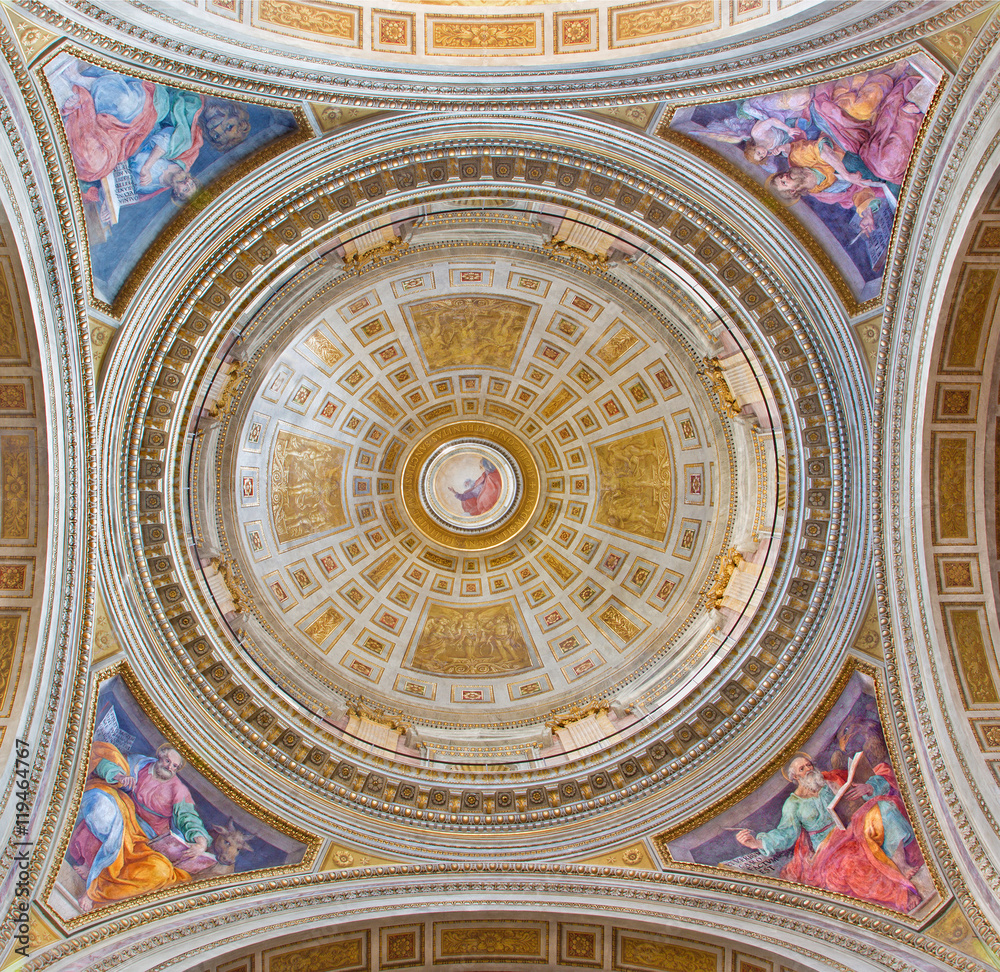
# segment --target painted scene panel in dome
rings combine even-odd
[[[54,57],[43,69],[63,125],[80,189],[87,227],[95,297],[111,304],[131,273],[174,218],[193,203],[197,207],[199,193],[213,185],[231,168],[300,129],[294,114],[287,111],[210,96],[109,70],[62,52]]]
[[[782,770],[712,820],[675,838],[666,834],[658,842],[672,860],[774,878],[846,896],[901,913],[920,913],[940,900],[903,801],[884,736],[872,679],[856,670],[824,720],[799,751],[789,756]]]
[[[148,893],[249,871],[301,864],[310,848],[291,831],[285,834],[227,796],[188,761],[163,734],[119,674],[105,681],[99,693],[94,733],[87,761],[81,769],[86,774],[78,813],[49,902],[55,912],[67,920]]]
[[[670,131],[690,137],[716,153],[789,208],[837,268],[859,303],[879,296],[900,194],[921,127],[943,73],[926,55],[916,54],[877,68],[807,86],[732,101],[676,110],[669,123]]]

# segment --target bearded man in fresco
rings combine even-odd
[[[190,880],[191,875],[149,844],[157,838],[172,835],[187,844],[191,857],[204,853],[212,841],[196,809],[189,789],[176,775],[185,762],[176,749],[166,743],[158,748],[155,756],[124,755],[110,743],[95,741],[92,747],[88,779],[68,854],[86,883],[86,890],[78,902],[81,912],[88,912],[95,907]]]
[[[848,780],[843,769],[824,773],[817,769],[808,755],[800,752],[788,762],[783,775],[797,786],[783,804],[781,819],[776,829],[755,834],[746,828],[736,832],[737,841],[770,857],[793,847],[793,859],[781,870],[781,879],[833,891],[902,912],[911,912],[925,896],[910,882],[923,863],[912,827],[906,817],[893,772],[886,761],[878,764],[865,783],[855,783],[845,794],[849,800],[863,800],[843,830],[838,827],[829,806],[834,802],[835,794]]]
[[[449,486],[456,499],[461,502],[464,512],[473,516],[483,514],[493,508],[502,492],[503,484],[500,473],[489,459],[484,458],[479,461],[483,472],[476,481],[466,480],[464,489],[461,493]]]

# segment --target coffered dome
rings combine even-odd
[[[774,440],[748,415],[729,417],[703,361],[712,340],[704,314],[681,314],[665,293],[658,304],[621,283],[612,269],[569,261],[541,245],[457,242],[476,220],[449,229],[454,242],[414,243],[397,259],[349,273],[325,260],[285,287],[280,313],[263,312],[241,334],[226,425],[199,448],[198,472],[209,482],[198,492],[218,514],[220,550],[233,561],[243,616],[233,626],[256,647],[261,663],[313,695],[316,711],[336,712],[341,702],[373,704],[431,737],[447,727],[509,728],[477,749],[475,759],[494,760],[489,746],[503,746],[554,711],[599,698],[615,704],[624,725],[657,710],[665,696],[696,678],[706,653],[739,636],[770,578],[778,545],[760,542],[780,535]],[[727,586],[719,573],[736,546],[750,556],[740,568],[743,585],[724,615],[718,612]],[[752,376],[753,352],[737,345],[726,360],[739,375]],[[206,514],[201,535],[215,534]]]

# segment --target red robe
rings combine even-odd
[[[916,889],[882,850],[881,815],[879,807],[884,802],[889,802],[905,815],[905,809],[900,798],[892,792],[866,801],[854,814],[847,830],[833,829],[814,852],[808,835],[803,829],[794,847],[792,860],[782,869],[781,875],[783,879],[836,892],[906,913],[912,910],[921,900]],[[836,791],[846,780],[846,772],[823,772],[824,776]],[[875,772],[888,780],[895,792],[895,779],[888,764],[882,763],[875,767]]]
[[[488,472],[484,472],[469,489],[457,495],[461,501],[463,509],[467,514],[475,516],[488,512],[496,503],[502,491],[503,485],[501,476],[498,470],[494,469]]]

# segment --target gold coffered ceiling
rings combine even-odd
[[[585,271],[541,248],[428,244],[378,268],[341,280],[331,266],[319,291],[312,273],[308,301],[300,306],[286,296],[281,318],[262,319],[242,336],[238,400],[211,454],[199,454],[201,473],[218,483],[221,545],[241,589],[238,621],[230,601],[216,602],[265,663],[313,694],[319,711],[368,700],[409,725],[496,726],[514,721],[522,725],[597,696],[619,703],[623,726],[654,709],[667,688],[681,686],[728,635],[757,584],[764,587],[773,565],[760,553],[760,526],[778,520],[775,460],[751,415],[734,422],[723,409],[696,347],[710,344],[704,322],[637,300],[608,275]],[[438,443],[474,436],[513,452],[534,495],[499,532],[470,537],[437,523],[422,509],[417,474]],[[740,594],[708,628],[703,622],[707,601],[723,605],[725,584],[712,590],[734,543],[744,551]],[[753,358],[735,355],[743,370]]]

